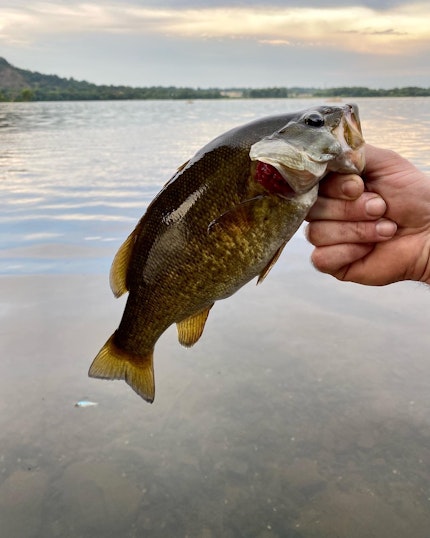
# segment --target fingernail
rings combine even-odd
[[[397,227],[396,223],[390,220],[382,220],[377,223],[376,224],[376,230],[378,234],[382,237],[391,237],[396,233]]]
[[[360,183],[355,180],[351,179],[344,182],[341,187],[342,193],[349,198],[354,199],[358,198],[361,194],[362,190]]]
[[[365,208],[368,215],[373,217],[378,216],[380,216],[384,214],[386,210],[386,204],[384,200],[380,197],[378,196],[379,197],[374,197],[368,200],[365,204]]]

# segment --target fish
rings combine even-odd
[[[152,404],[155,394],[153,355],[155,344],[168,327],[176,323],[179,343],[190,348],[202,335],[210,311],[215,302],[229,297],[255,277],[262,282],[278,259],[284,247],[300,226],[317,198],[319,181],[329,172],[361,173],[364,168],[364,143],[357,105],[317,106],[296,112],[264,117],[234,128],[220,135],[201,148],[191,159],[181,166],[152,201],[141,219],[119,249],[113,261],[110,273],[110,286],[116,298],[128,292],[127,302],[119,326],[101,349],[90,366],[89,377],[124,380],[143,399]]]
[[[97,406],[99,404],[96,402],[85,399],[83,400],[77,401],[74,405],[74,407],[84,408]]]

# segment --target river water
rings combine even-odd
[[[235,100],[227,101],[44,103],[0,104],[0,319],[0,536],[11,537],[259,537],[324,538],[401,537],[428,538],[430,526],[430,314],[428,289],[410,281],[378,289],[342,283],[314,271],[309,261],[311,249],[299,230],[262,286],[247,285],[232,298],[215,304],[201,341],[191,349],[180,348],[173,327],[162,336],[155,351],[157,394],[154,405],[147,405],[122,382],[106,382],[86,377],[92,358],[120,321],[125,299],[114,300],[109,288],[108,271],[114,254],[154,196],[179,165],[218,133],[257,117],[311,106],[316,100]],[[398,150],[429,173],[430,99],[358,99],[366,141]],[[75,407],[81,399],[98,403],[89,407]]]

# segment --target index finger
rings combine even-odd
[[[355,174],[347,174],[331,173],[319,183],[319,195],[330,198],[335,198],[345,200],[355,200],[359,198],[364,191],[364,183],[361,177]]]
[[[384,215],[387,209],[387,205],[383,198],[375,193],[365,192],[356,200],[348,200],[319,196],[316,202],[311,208],[306,217],[307,221],[325,220],[334,221],[350,221],[354,222],[376,220]]]

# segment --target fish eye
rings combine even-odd
[[[322,127],[324,124],[324,119],[320,114],[316,113],[310,113],[305,119],[305,124],[310,126],[313,127]]]

